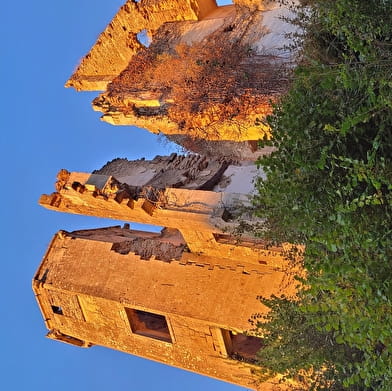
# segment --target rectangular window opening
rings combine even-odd
[[[125,309],[131,329],[134,334],[142,335],[148,337],[171,343],[172,340],[167,322],[165,316],[144,311],[129,308],[125,308]]]
[[[250,363],[255,363],[257,359],[257,353],[262,347],[262,339],[257,337],[234,332],[230,330],[226,330],[222,329],[222,333],[225,344],[226,349],[228,356],[235,360],[242,361]]]

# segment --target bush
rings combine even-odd
[[[260,354],[260,364],[275,372],[283,372],[292,375],[305,368],[313,389],[392,390],[391,334],[392,326],[391,296],[392,198],[392,75],[392,2],[387,0],[354,1],[344,0],[313,0],[310,5],[297,7],[298,21],[304,30],[302,60],[295,72],[294,82],[288,94],[277,104],[268,120],[274,138],[269,142],[278,150],[258,162],[267,173],[267,180],[257,182],[258,194],[254,201],[260,216],[267,217],[267,231],[264,235],[271,240],[307,244],[303,262],[308,274],[297,303],[279,298],[266,301],[272,309],[268,318],[270,324],[257,326],[267,330],[267,346]]]

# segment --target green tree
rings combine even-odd
[[[388,391],[392,389],[392,267],[391,263],[392,229],[392,0],[315,0],[298,7],[296,22],[304,29],[302,60],[295,72],[290,92],[276,105],[268,120],[274,139],[267,143],[277,147],[276,152],[258,161],[267,173],[267,180],[257,182],[258,195],[254,199],[258,215],[267,217],[264,235],[273,242],[289,241],[306,245],[303,263],[308,275],[295,303],[282,297],[265,301],[271,308],[267,324],[257,323],[265,336],[266,348],[259,353],[259,362],[271,372],[283,372],[289,376],[298,375],[301,368],[306,370],[314,389],[338,390],[343,389]]]

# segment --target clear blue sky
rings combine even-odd
[[[46,339],[46,330],[31,290],[31,280],[53,234],[60,229],[70,230],[112,225],[113,221],[50,212],[38,206],[37,201],[41,193],[52,193],[56,174],[61,168],[89,172],[116,157],[138,158],[170,153],[174,149],[157,143],[156,137],[146,131],[130,127],[114,127],[99,121],[99,114],[92,111],[90,103],[96,93],[79,93],[62,87],[80,59],[88,50],[102,30],[125,0],[77,0],[55,1],[42,0],[38,1],[9,1],[2,3],[0,31],[0,62],[2,87],[0,103],[2,188],[1,193],[1,241],[2,245],[1,322],[2,341],[0,361],[0,389],[5,390],[53,390],[59,391],[118,390],[199,390],[233,391],[241,388],[111,350],[99,347],[82,349]]]

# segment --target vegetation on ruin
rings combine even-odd
[[[306,245],[303,263],[307,271],[307,280],[302,282],[297,302],[281,297],[265,301],[272,308],[266,323],[254,321],[264,338],[265,346],[259,353],[259,365],[269,369],[260,375],[267,378],[271,373],[282,373],[297,380],[310,382],[312,390],[377,390],[388,391],[392,389],[392,266],[391,262],[392,230],[392,0],[312,0],[297,8],[298,22],[304,30],[302,59],[289,92],[276,106],[268,121],[273,133],[273,141],[265,142],[278,148],[271,156],[263,157],[259,162],[266,172],[269,179],[257,183],[258,194],[254,202],[259,215],[267,218],[267,231],[262,233],[273,242],[289,241]]]
[[[240,138],[240,133],[254,124],[254,117],[249,117],[258,113],[262,115],[270,111],[269,100],[272,94],[277,94],[286,90],[286,83],[282,82],[279,66],[272,66],[267,62],[263,70],[254,66],[251,59],[253,50],[228,37],[226,42],[222,42],[220,34],[207,40],[190,45],[182,43],[168,47],[153,43],[148,49],[142,50],[132,59],[127,68],[107,89],[111,95],[149,91],[163,97],[166,102],[161,111],[161,115],[167,115],[169,119],[177,124],[182,132],[201,139],[209,139],[213,133],[215,139],[219,136],[222,123],[226,123],[226,132],[234,132],[232,136]],[[269,79],[260,77],[259,72],[269,74]],[[228,35],[235,28],[229,25],[227,32]],[[279,77],[279,84],[275,82]]]

